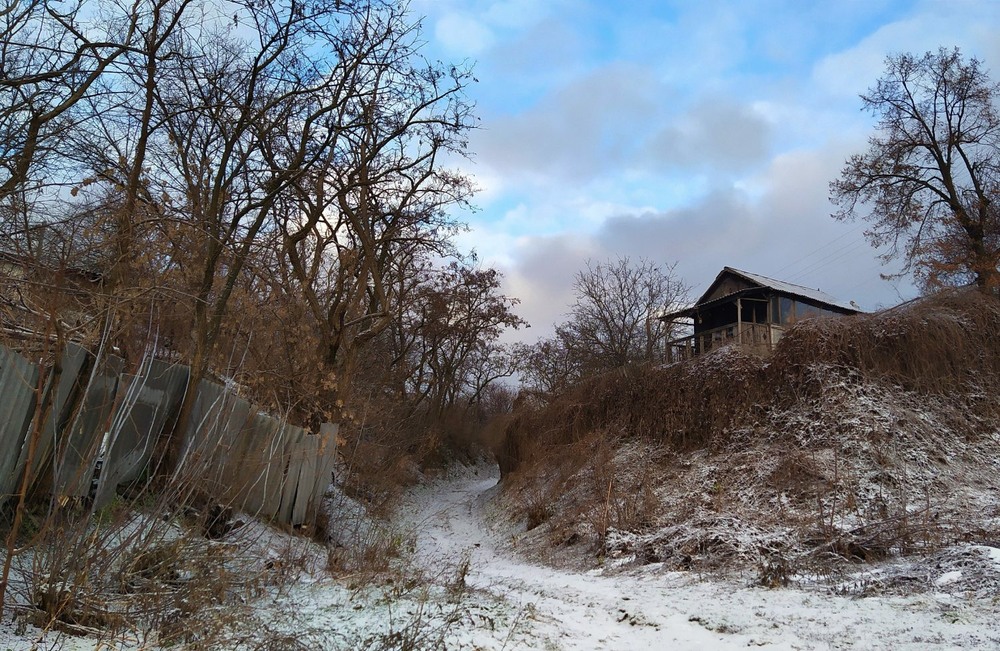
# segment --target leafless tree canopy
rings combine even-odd
[[[588,261],[586,268],[577,273],[574,280],[575,301],[566,322],[556,327],[556,337],[538,343],[527,356],[529,364],[526,375],[529,382],[543,392],[554,392],[587,375],[632,364],[657,361],[670,326],[656,317],[686,300],[689,288],[675,273],[675,265],[661,265],[646,259],[632,260],[624,257],[603,262]]]
[[[30,315],[59,324],[63,336],[82,341],[104,335],[133,361],[147,353],[151,343],[192,365],[192,386],[213,373],[235,377],[261,400],[304,422],[338,420],[349,411],[354,380],[363,375],[371,394],[390,395],[437,412],[472,400],[513,367],[510,352],[495,343],[501,329],[521,325],[495,271],[458,264],[451,236],[462,226],[454,215],[472,196],[471,180],[459,170],[476,117],[466,91],[473,80],[470,65],[429,61],[422,55],[421,23],[397,0],[282,0],[277,2],[188,0],[56,2],[0,0],[0,226],[6,236],[3,254],[16,265],[48,269],[47,275],[21,273],[15,292],[3,295],[5,324]],[[83,273],[70,292],[62,280],[66,268]]]
[[[959,51],[942,49],[919,56],[900,54],[887,57],[885,74],[862,98],[864,108],[878,118],[878,132],[870,138],[867,152],[850,156],[838,179],[831,183],[831,199],[839,208],[834,217],[844,220],[860,217],[870,223],[866,235],[874,246],[887,248],[886,258],[903,258],[906,271],[911,271],[928,286],[973,282],[982,288],[996,289],[1000,284],[1000,217],[996,203],[1000,189],[1000,115],[997,108],[1000,90],[976,58],[964,60]]]

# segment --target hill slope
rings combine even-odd
[[[523,519],[539,552],[556,546],[581,551],[570,555],[585,563],[608,556],[634,563],[662,562],[674,568],[755,568],[762,582],[778,584],[804,575],[843,576],[857,562],[945,553],[958,543],[994,541],[1000,505],[1000,301],[969,291],[954,291],[872,315],[806,321],[789,330],[773,355],[765,360],[727,348],[685,364],[623,371],[592,379],[539,408],[523,410],[514,417],[499,455],[514,518]]]

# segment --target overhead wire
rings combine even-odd
[[[864,227],[866,224],[862,222],[850,230],[833,239],[826,242],[815,249],[792,261],[776,271],[775,274],[779,275],[786,270],[795,266],[801,262],[826,249],[835,243],[855,233]]]
[[[808,275],[825,268],[850,256],[862,248],[867,246],[866,242],[852,241],[831,251],[824,256],[811,262],[789,278],[789,282],[794,282]]]

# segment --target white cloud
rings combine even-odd
[[[522,28],[530,26],[542,20],[545,16],[554,14],[559,15],[565,2],[540,2],[536,0],[502,0],[490,3],[485,12],[486,17],[492,23],[507,28]]]
[[[918,54],[943,48],[959,47],[966,56],[976,56],[986,59],[987,65],[998,53],[996,24],[1000,18],[1000,2],[926,2],[908,18],[884,25],[853,47],[825,58],[816,65],[813,76],[815,84],[832,94],[855,97],[873,84],[882,74],[886,56],[903,52]],[[1000,61],[994,58],[993,65],[1000,65]]]
[[[578,183],[606,172],[623,168],[636,148],[636,137],[655,123],[665,97],[670,95],[645,68],[628,64],[612,64],[594,70],[585,77],[555,91],[529,109],[518,114],[483,119],[483,129],[472,137],[480,162],[508,176],[546,182],[551,178]]]
[[[516,336],[535,339],[563,317],[572,301],[572,277],[588,260],[625,255],[679,263],[678,272],[702,290],[726,264],[818,288],[871,309],[914,295],[912,286],[904,282],[899,293],[878,277],[883,269],[863,237],[863,225],[833,221],[827,190],[848,155],[861,150],[874,125],[856,97],[881,75],[886,54],[957,45],[1000,74],[1000,39],[996,39],[1000,2],[809,3],[763,0],[753,3],[631,3],[619,5],[584,0],[542,3],[525,0],[414,0],[433,7],[450,52],[478,53],[481,84],[471,92],[481,100],[482,130],[473,134],[474,172],[486,190],[479,199],[485,209],[470,218],[473,228],[460,242],[478,250],[485,263],[499,265],[507,272],[506,290],[523,299],[520,311],[534,326]]]
[[[864,238],[862,225],[838,223],[831,218],[826,185],[836,175],[850,144],[833,142],[823,149],[789,152],[779,157],[753,181],[760,196],[749,196],[733,187],[718,189],[686,207],[663,210],[635,209],[609,213],[595,230],[522,237],[513,242],[503,262],[508,279],[508,288],[523,299],[519,310],[534,325],[530,333],[519,336],[533,338],[551,333],[551,323],[560,322],[572,303],[572,275],[584,267],[587,259],[606,259],[620,256],[643,257],[662,263],[678,262],[677,272],[700,292],[724,266],[731,266],[820,289],[845,300],[856,300],[867,309],[893,304],[916,293],[911,284],[904,282],[898,289],[878,277],[884,270]]]
[[[475,57],[493,45],[495,41],[494,34],[486,24],[466,14],[456,13],[449,13],[442,16],[437,20],[434,30],[436,40],[451,56],[466,57]]]

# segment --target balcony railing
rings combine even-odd
[[[736,323],[667,342],[666,361],[670,363],[692,358],[718,348],[730,345],[740,345],[762,354],[770,353],[781,337],[784,329],[781,325],[750,323]]]

